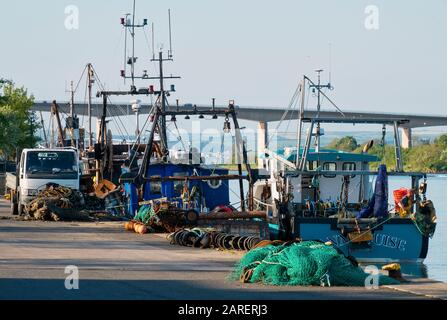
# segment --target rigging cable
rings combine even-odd
[[[268,138],[266,142],[266,146],[268,147],[270,142],[273,137],[273,136],[277,135],[277,131],[279,127],[287,116],[288,113],[293,106],[295,101],[297,98],[299,91],[299,86],[297,86],[297,87],[286,110],[284,112],[280,120],[275,129],[275,132],[271,134]]]

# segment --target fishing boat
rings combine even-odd
[[[322,90],[326,88],[332,88],[330,84],[321,84],[320,74],[322,70],[318,70],[318,82],[314,82],[305,75],[298,88],[300,104],[296,146],[275,150],[266,148],[262,162],[263,168],[269,177],[256,182],[254,188],[255,207],[267,209],[271,237],[275,239],[291,240],[296,239],[330,242],[347,256],[352,256],[361,262],[421,262],[427,257],[429,238],[433,236],[436,224],[436,217],[434,207],[431,201],[426,199],[427,177],[423,172],[404,172],[403,161],[398,126],[409,121],[407,119],[391,120],[345,117],[341,109],[336,106]],[[382,146],[385,145],[386,128],[391,126],[394,136],[395,168],[388,170],[382,163],[377,170],[370,170],[371,163],[380,163],[378,156],[367,154],[374,141],[366,144],[361,153],[347,152],[322,148],[320,138],[324,133],[323,125],[329,123],[333,125],[352,124],[382,125]],[[304,103],[308,89],[316,93],[317,103],[317,112],[314,118],[304,118]],[[388,177],[408,177],[409,185],[393,192],[394,202],[388,194]],[[334,118],[319,117],[321,101],[324,97],[341,113],[340,117]],[[405,196],[407,201],[405,210],[401,204]],[[307,125],[307,133],[303,132]]]
[[[95,146],[96,181],[98,182],[108,177],[111,172],[106,170],[113,163],[119,163],[119,184],[123,186],[125,209],[128,216],[133,217],[145,206],[162,206],[182,217],[182,223],[198,225],[198,220],[205,221],[206,226],[223,228],[228,232],[246,234],[252,232],[255,225],[255,233],[268,238],[268,228],[265,211],[255,213],[252,194],[254,182],[253,171],[248,162],[247,149],[242,137],[234,101],[230,99],[226,107],[215,106],[215,98],[208,109],[200,109],[190,104],[180,105],[178,98],[175,105],[170,105],[168,98],[176,92],[175,85],[165,85],[168,80],[181,78],[173,75],[165,75],[164,64],[173,61],[171,38],[171,20],[169,11],[169,49],[166,53],[162,48],[157,53],[153,52],[151,61],[158,66],[152,72],[144,71],[142,76],[137,76],[135,70],[136,57],[134,53],[136,28],[145,28],[148,24],[145,18],[141,24],[135,21],[135,0],[132,16],[121,18],[121,25],[131,37],[132,43],[131,56],[125,56],[125,64],[131,70],[121,69],[121,77],[131,81],[129,90],[120,91],[100,90],[96,96],[102,98],[102,115],[99,123],[98,140]],[[196,148],[183,144],[183,150],[173,148],[170,142],[184,139],[178,130],[177,122],[180,117],[200,121],[206,117],[217,121],[222,120],[222,134],[231,135],[236,156],[239,160],[235,172],[230,172],[228,168],[205,164],[204,157]],[[138,129],[136,140],[128,152],[124,152],[125,158],[113,161],[107,155],[110,143],[107,132],[107,113],[111,96],[123,96],[138,97],[149,100],[150,108],[147,119],[142,127]],[[230,202],[230,190],[229,181],[238,180],[240,201],[236,207]],[[137,88],[137,81],[151,81],[151,84]],[[168,137],[168,126],[175,129],[171,131],[176,137]],[[225,219],[225,212],[234,220]],[[147,133],[144,143],[139,140]]]

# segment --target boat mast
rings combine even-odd
[[[45,145],[46,149],[47,148],[49,147],[46,133],[45,128],[44,121],[42,113],[42,111],[40,111],[40,117],[42,129],[44,137]]]
[[[317,113],[316,118],[318,118],[320,114],[321,104],[321,89],[324,88],[330,89],[332,88],[330,83],[323,85],[321,83],[321,73],[325,70],[321,69],[315,70],[316,73],[317,71],[318,78],[318,82],[316,85],[312,83],[309,87],[317,90]],[[321,137],[320,130],[320,124],[318,121],[316,124],[316,134],[315,132],[316,140],[316,145],[315,152],[319,153],[320,149],[320,135]]]
[[[150,60],[153,62],[158,62],[159,66],[159,76],[157,77],[146,77],[146,79],[156,79],[158,78],[160,87],[159,94],[159,99],[161,115],[159,118],[159,124],[158,126],[160,138],[162,143],[163,153],[164,157],[168,155],[168,148],[166,128],[166,115],[165,115],[167,104],[167,95],[171,92],[175,92],[175,86],[171,84],[170,90],[165,90],[164,79],[181,79],[177,76],[164,76],[163,65],[163,61],[173,61],[172,48],[171,22],[171,18],[170,9],[168,10],[169,30],[169,48],[166,59],[163,56],[163,52],[160,48],[158,59],[154,57]]]
[[[315,151],[318,153],[320,150],[320,124],[321,123],[317,122],[316,131],[316,146]],[[319,115],[321,107],[321,99],[320,90],[316,90],[318,91],[317,96],[317,117],[318,119]],[[316,70],[316,71],[318,75],[318,89],[320,89],[321,83],[321,72],[324,70],[320,69],[318,70]]]
[[[165,148],[164,153],[164,155],[167,151],[168,146],[167,145],[166,121],[166,117],[165,117],[164,113],[166,110],[166,94],[164,90],[164,85],[163,64],[163,58],[162,51],[160,51],[159,54],[159,66],[160,78],[159,76],[160,84],[160,93],[162,117],[160,119],[160,128],[159,126],[160,131],[159,133]]]
[[[88,127],[89,141],[88,148],[90,151],[93,147],[93,142],[92,123],[92,109],[91,105],[92,99],[92,85],[94,81],[93,78],[93,69],[91,63],[87,63],[87,71],[88,91]]]
[[[297,147],[296,159],[295,164],[298,169],[299,166],[301,154],[300,154],[302,135],[302,128],[304,113],[305,97],[305,93],[306,79],[304,76],[303,79],[300,85],[301,87],[301,96],[299,116],[298,125],[298,129],[297,144],[296,149]]]
[[[131,37],[132,35],[132,51],[131,70],[131,78],[132,80],[131,91],[135,91],[133,90],[135,87],[135,76],[134,78],[135,70],[135,45],[135,16],[136,0],[134,0],[133,5],[132,24],[131,29],[132,27]]]

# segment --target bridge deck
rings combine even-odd
[[[367,118],[393,120],[408,120],[408,123],[402,123],[399,127],[406,128],[430,127],[437,126],[447,126],[447,116],[435,115],[409,114],[378,112],[343,111],[345,116],[336,111],[326,110],[321,110],[319,116],[325,118],[352,119],[362,119]],[[239,119],[250,120],[260,122],[266,122],[279,121],[285,112],[284,108],[247,107],[241,106],[236,107]],[[130,104],[108,105],[109,114],[118,115],[134,115]],[[44,102],[35,102],[33,109],[37,111],[50,112],[51,102],[42,101]],[[87,115],[87,104],[83,103],[75,103],[75,113],[79,115]],[[94,103],[92,106],[92,114],[95,118],[101,115],[102,109],[102,104]],[[66,102],[59,102],[61,112],[69,113],[69,104]],[[149,113],[150,107],[148,104],[141,104],[140,114],[145,114]],[[211,109],[211,105],[197,105],[197,112]],[[316,111],[306,110],[304,116],[310,118],[316,116]],[[298,113],[296,111],[289,113],[288,119],[298,119]],[[178,107],[182,110],[186,109],[193,110],[192,104],[189,104]],[[171,107],[172,110],[176,110],[176,107]]]

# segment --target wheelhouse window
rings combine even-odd
[[[185,181],[174,181],[174,185],[173,183],[174,188],[174,192],[175,196],[180,196],[182,193],[185,183]],[[188,176],[188,173],[186,172],[175,172],[174,171],[173,176]]]
[[[342,170],[345,171],[356,171],[356,164],[353,162],[344,162],[342,166]],[[355,176],[356,175],[351,175],[351,178],[354,178]]]
[[[160,181],[152,181],[149,183],[150,187],[150,193],[153,194],[162,194],[162,182]],[[152,176],[152,178],[158,178],[161,176]]]
[[[335,162],[325,162],[324,164],[323,162],[322,170],[325,171],[335,171],[337,170],[337,166]],[[334,174],[325,174],[322,176],[329,178],[333,178],[337,176]]]
[[[318,162],[316,161],[308,161],[307,163],[307,167],[308,171],[314,171],[316,170],[318,166]]]

